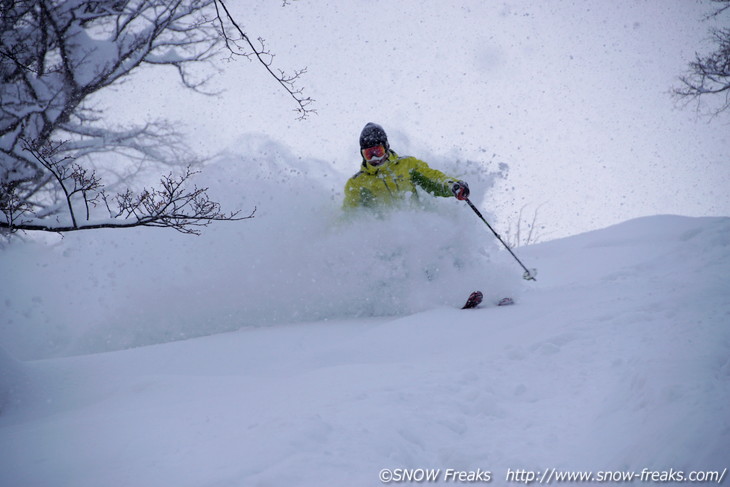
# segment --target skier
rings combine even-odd
[[[393,205],[405,201],[408,197],[413,202],[418,200],[417,188],[439,197],[455,197],[459,200],[466,200],[470,193],[467,182],[448,176],[437,170],[430,168],[426,162],[410,156],[401,157],[391,149],[384,129],[379,125],[371,122],[365,125],[360,135],[360,151],[362,159],[360,170],[346,182],[343,208],[350,209],[361,207],[374,208]],[[481,292],[475,291],[468,298],[464,308],[474,308],[481,303],[483,296]]]
[[[430,168],[426,162],[410,156],[401,157],[391,149],[385,132],[381,126],[372,122],[365,125],[360,136],[360,151],[362,159],[360,170],[346,182],[343,208],[367,207],[372,208],[392,205],[397,202],[403,202],[410,197],[411,201],[418,201],[417,187],[435,196],[444,197],[455,197],[460,200],[465,200],[469,195],[469,188],[466,182],[448,176],[437,170]]]

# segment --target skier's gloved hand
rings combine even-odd
[[[469,197],[470,191],[468,185],[465,181],[455,181],[452,186],[451,189],[455,197],[459,200],[464,200]]]

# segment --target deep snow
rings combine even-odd
[[[381,485],[377,474],[384,468],[431,468],[492,471],[494,485],[503,485],[508,469],[653,470],[719,470],[730,466],[730,285],[730,219],[659,216],[634,220],[606,229],[519,249],[522,258],[540,269],[539,280],[523,287],[515,306],[500,308],[489,303],[478,309],[464,311],[440,304],[407,315],[333,319],[243,328],[235,332],[121,351],[21,362],[0,354],[6,403],[0,418],[0,485],[147,486],[262,486]],[[502,270],[520,274],[516,265]]]
[[[705,50],[707,4],[680,0],[656,2],[426,2],[371,2],[383,21],[365,24],[362,11],[340,2],[230,4],[255,35],[264,35],[277,56],[277,68],[309,67],[303,86],[317,101],[318,116],[299,125],[266,74],[245,62],[227,66],[218,86],[230,90],[221,99],[197,98],[176,89],[154,69],[109,93],[109,123],[166,117],[188,122],[190,146],[212,154],[229,145],[199,180],[226,209],[258,210],[253,221],[211,226],[199,239],[153,230],[72,234],[45,243],[17,241],[0,252],[0,486],[266,486],[377,485],[382,468],[446,468],[493,471],[493,485],[503,485],[507,469],[723,469],[730,466],[730,342],[729,219],[655,216],[517,251],[525,262],[540,269],[537,283],[520,282],[520,270],[467,208],[451,200],[428,200],[427,208],[347,221],[339,212],[343,182],[357,167],[357,133],[371,119],[385,125],[394,147],[468,180],[485,215],[503,231],[522,205],[545,205],[540,219],[552,237],[662,211],[698,215],[727,215],[727,135],[724,125],[696,120],[692,111],[674,110],[667,91],[696,50]],[[468,312],[456,309],[475,286],[486,292],[485,306]],[[493,303],[505,294],[515,296],[518,305],[499,309]]]

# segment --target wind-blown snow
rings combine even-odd
[[[208,167],[195,183],[213,188],[225,207],[242,209],[242,216],[256,210],[252,220],[212,225],[199,237],[189,237],[165,230],[115,231],[68,235],[52,249],[43,244],[20,244],[4,249],[0,274],[18,277],[0,284],[0,310],[7,324],[0,330],[1,341],[17,357],[23,359],[114,350],[275,323],[332,319],[347,317],[411,314],[440,305],[458,305],[475,289],[483,287],[488,300],[515,293],[519,272],[511,280],[502,268],[514,268],[499,251],[494,238],[469,209],[452,198],[421,197],[423,207],[396,211],[384,216],[363,215],[347,217],[341,210],[343,181],[349,176],[336,173],[324,160],[297,158],[288,147],[261,135],[246,135]],[[507,169],[485,163],[436,161],[433,165],[455,176],[468,178],[474,187],[474,201],[480,201]]]
[[[504,485],[507,469],[652,470],[725,470],[730,436],[730,219],[659,216],[631,221],[603,230],[518,250],[522,258],[540,269],[539,282],[531,283],[513,306],[500,308],[488,303],[480,309],[464,311],[438,304],[409,315],[334,319],[246,328],[231,333],[109,353],[18,363],[2,354],[2,366],[11,363],[14,371],[0,383],[16,382],[0,419],[1,485],[163,486],[379,485],[378,472],[385,468],[430,468],[491,471],[494,485]]]

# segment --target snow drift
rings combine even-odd
[[[488,306],[466,311],[438,305],[409,315],[337,319],[244,328],[234,332],[123,351],[21,363],[25,378],[0,417],[0,484],[33,486],[64,483],[81,487],[102,485],[257,486],[381,485],[378,476],[381,469],[422,468],[490,471],[495,485],[503,484],[509,471],[563,469],[598,472],[684,471],[725,471],[730,440],[730,284],[730,219],[659,216],[635,220],[610,228],[519,250],[524,259],[540,268],[539,282],[531,284],[513,307]]]

